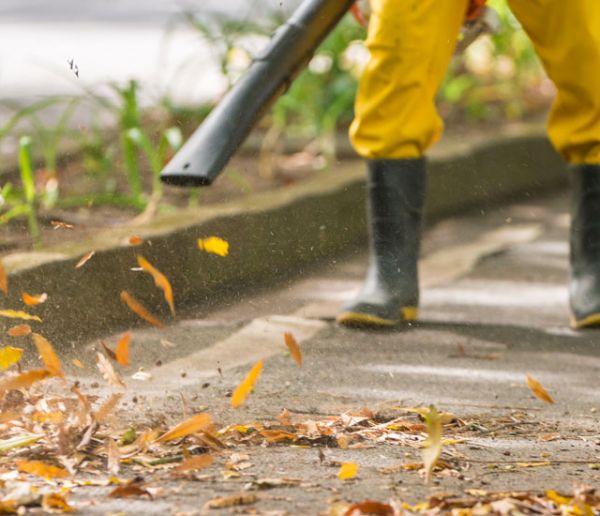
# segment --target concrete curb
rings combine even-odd
[[[176,304],[182,312],[199,314],[212,303],[234,298],[247,287],[265,285],[287,276],[300,275],[307,267],[350,250],[366,240],[363,164],[358,162],[339,173],[324,172],[309,181],[287,189],[251,196],[222,206],[210,206],[157,218],[150,226],[117,228],[83,241],[44,251],[7,255],[3,259],[9,274],[10,294],[2,306],[22,309],[19,292],[48,293],[48,302],[28,310],[42,318],[44,322],[31,324],[58,345],[79,343],[94,336],[145,323],[132,314],[119,299],[121,290],[127,290],[167,323],[171,318],[161,294],[148,274],[132,270],[136,265],[135,254],[143,255],[169,278],[173,286]],[[443,145],[432,155],[429,169],[428,218],[436,218],[468,208],[488,206],[519,195],[531,195],[564,185],[567,179],[564,165],[539,129],[525,128],[480,142]],[[196,239],[211,235],[220,235],[230,242],[230,255],[223,258],[197,250]],[[130,247],[125,241],[133,232],[145,238],[145,243],[138,247]],[[73,268],[80,257],[92,249],[97,252],[86,265],[78,269]],[[16,322],[4,318],[1,323],[6,329]]]

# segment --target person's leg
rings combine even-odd
[[[443,126],[435,107],[435,96],[450,61],[467,7],[468,0],[371,0],[372,13],[366,45],[370,52],[370,60],[361,79],[356,101],[356,115],[350,130],[351,141],[359,154],[368,160],[368,205],[370,232],[370,262],[366,281],[357,298],[343,308],[337,319],[340,324],[349,325],[387,326],[415,318],[418,301],[417,261],[419,252],[420,230],[425,191],[425,169],[424,152],[439,138]]]
[[[600,326],[600,0],[509,0],[512,9],[531,38],[548,74],[557,87],[557,94],[550,114],[548,128],[549,137],[559,152],[570,165],[573,185],[571,216],[571,266],[570,297],[573,327]]]

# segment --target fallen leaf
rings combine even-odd
[[[344,512],[344,516],[360,516],[364,515],[385,516],[394,516],[395,512],[392,506],[376,501],[370,500],[366,500],[362,502],[353,504]]]
[[[0,392],[10,390],[29,388],[32,384],[47,378],[51,374],[45,369],[37,369],[26,371],[17,375],[6,377],[0,380]]]
[[[21,295],[22,300],[25,304],[29,306],[33,306],[38,305],[43,303],[47,300],[48,296],[46,293],[44,293],[37,295],[31,295],[25,292],[22,292]]]
[[[66,513],[75,512],[74,508],[68,504],[67,500],[59,493],[48,493],[43,496],[41,505],[43,509],[47,512],[51,513],[58,512]]]
[[[130,377],[134,380],[141,381],[147,381],[151,379],[152,379],[152,374],[146,371],[140,370],[139,370]]]
[[[131,295],[126,291],[122,291],[120,294],[120,299],[135,313],[141,318],[145,320],[151,324],[157,327],[163,327],[164,325],[160,320],[153,315],[138,301]]]
[[[5,452],[10,450],[27,446],[33,444],[42,438],[45,435],[37,434],[29,434],[25,435],[19,436],[4,440],[0,440],[0,452],[4,453]]]
[[[110,475],[116,476],[119,472],[120,468],[120,455],[119,450],[116,443],[112,438],[108,437],[105,442],[105,446],[107,455],[107,469]]]
[[[20,361],[23,353],[23,349],[8,346],[0,348],[0,369],[5,370]]]
[[[109,493],[108,497],[115,498],[127,498],[132,497],[147,496],[151,499],[153,499],[151,493],[139,485],[131,483],[123,486],[119,486]]]
[[[61,221],[53,220],[50,222],[54,230],[59,229],[67,229],[71,230],[74,229],[74,225],[63,222]]]
[[[140,236],[136,235],[131,235],[128,239],[128,244],[132,246],[138,246],[142,244],[143,243],[143,239]]]
[[[8,295],[8,277],[5,270],[2,260],[0,260],[0,290],[6,295]]]
[[[78,359],[76,358],[72,360],[72,364],[81,369],[85,369],[85,365]]]
[[[348,449],[349,445],[348,438],[346,435],[339,435],[336,439],[337,443],[341,450],[342,449]]]
[[[107,418],[113,411],[118,404],[123,395],[124,394],[119,393],[115,393],[98,409],[94,415],[94,419],[99,423],[104,422]]]
[[[195,471],[210,466],[213,462],[213,457],[208,454],[202,454],[191,458],[186,460],[181,464],[172,470],[172,473],[176,475],[184,473],[191,471]]]
[[[551,396],[546,390],[540,382],[528,374],[526,376],[527,385],[534,394],[538,398],[550,404],[554,404],[555,402]]]
[[[303,361],[303,357],[301,351],[297,342],[293,335],[290,333],[284,333],[284,339],[292,357],[298,366],[302,366]]]
[[[197,244],[199,249],[209,253],[215,254],[223,257],[229,255],[229,243],[225,240],[219,237],[213,236],[203,239],[198,239]]]
[[[46,368],[51,375],[63,378],[64,376],[59,358],[49,341],[39,334],[33,332],[32,336],[40,356]]]
[[[5,310],[0,310],[0,316],[8,318],[13,318],[27,320],[31,320],[39,322],[43,321],[37,316],[29,314],[23,311],[14,310],[10,309]]]
[[[30,334],[31,334],[32,330],[30,326],[26,324],[21,324],[23,325],[18,325],[10,328],[7,332],[8,335],[12,337],[17,337],[26,336]]]
[[[138,265],[152,276],[157,287],[163,290],[164,296],[167,303],[173,316],[175,316],[175,311],[172,287],[166,276],[151,264],[142,256],[138,254],[137,259]]]
[[[423,445],[422,454],[426,477],[426,484],[431,481],[433,471],[440,457],[442,450],[442,423],[440,414],[432,405],[425,417],[425,422],[428,436]]]
[[[17,469],[22,472],[39,476],[48,480],[56,478],[65,478],[69,476],[68,471],[59,467],[51,465],[41,461],[37,461],[17,460]]]
[[[243,404],[247,397],[254,387],[263,367],[263,361],[259,360],[254,366],[243,381],[238,386],[233,393],[231,400],[231,405],[233,408],[237,408]]]
[[[337,475],[340,480],[349,480],[354,478],[357,476],[359,469],[359,465],[355,463],[342,463],[339,470]]]
[[[114,351],[103,341],[101,341],[101,345],[103,349],[109,358],[115,361],[116,361],[116,355]]]
[[[209,428],[212,424],[212,419],[208,413],[200,413],[180,423],[156,439],[156,442],[163,442],[178,439],[186,436]]]
[[[111,385],[119,387],[125,387],[125,384],[120,376],[117,374],[109,360],[101,353],[97,352],[97,366],[105,380]]]
[[[118,342],[115,350],[116,360],[120,365],[125,367],[129,365],[129,353],[130,333],[125,333]]]
[[[223,497],[219,497],[208,501],[204,507],[212,509],[216,509],[227,508],[237,506],[253,504],[258,501],[258,496],[251,494],[237,494]]]
[[[88,262],[94,255],[96,251],[92,250],[84,255],[77,263],[74,268],[80,268]]]
[[[292,424],[290,417],[290,414],[287,408],[284,408],[281,413],[277,416],[276,417],[280,424],[286,426],[291,426]]]

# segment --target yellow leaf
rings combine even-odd
[[[5,346],[7,347],[0,348],[0,369],[4,370],[7,369],[18,362],[21,358],[23,353],[23,349],[19,348],[15,348],[10,346]]]
[[[43,321],[37,316],[29,314],[23,311],[19,311],[10,309],[0,310],[0,316],[8,318],[13,318],[27,320],[33,320],[39,322]]]
[[[120,293],[120,299],[135,313],[141,318],[145,320],[151,324],[157,327],[164,327],[163,323],[156,317],[149,312],[144,306],[125,290]]]
[[[212,419],[208,413],[200,413],[180,423],[156,439],[156,442],[163,442],[178,439],[194,433],[199,432],[208,428],[212,425]]]
[[[143,256],[139,255],[137,257],[137,261],[140,267],[152,276],[157,287],[163,290],[165,299],[169,306],[172,315],[175,316],[175,311],[172,287],[166,276],[151,264]]]
[[[62,495],[58,493],[51,493],[45,494],[42,498],[42,507],[45,511],[50,513],[55,512],[70,513],[76,510],[68,504],[66,499]]]
[[[18,470],[22,472],[39,476],[48,480],[55,478],[64,478],[69,476],[68,470],[39,461],[18,460],[17,463]]]
[[[32,336],[40,356],[45,366],[45,367],[52,376],[64,377],[60,361],[52,346],[49,341],[44,338],[43,336],[33,332]]]
[[[30,335],[32,331],[30,326],[26,324],[21,324],[23,325],[18,325],[10,328],[7,332],[8,335],[12,337],[18,337]]]
[[[349,480],[354,478],[357,476],[359,469],[359,465],[355,463],[342,463],[340,468],[338,472],[338,478],[341,480]]]
[[[3,378],[0,382],[0,392],[9,390],[13,390],[25,388],[29,388],[34,383],[42,380],[51,375],[46,369],[36,369],[32,370],[26,371],[17,375]]]
[[[531,376],[527,374],[526,376],[527,380],[527,384],[530,389],[534,394],[538,398],[550,404],[556,403],[540,382]]]
[[[237,408],[242,405],[254,387],[263,367],[263,361],[259,360],[254,366],[243,381],[238,386],[233,393],[231,400],[231,404],[233,408]]]
[[[130,333],[125,333],[121,338],[117,344],[115,352],[116,357],[116,361],[122,366],[129,366],[129,353]]]
[[[426,476],[426,484],[431,481],[433,471],[442,452],[442,426],[440,413],[432,405],[425,417],[425,422],[428,436],[423,445],[422,455]]]
[[[562,496],[555,491],[553,490],[549,490],[547,491],[546,492],[546,497],[553,501],[557,506],[570,504],[572,500],[572,498]]]
[[[2,260],[0,260],[0,290],[6,295],[8,295],[8,278],[5,269],[3,265]]]
[[[303,361],[303,357],[301,351],[297,342],[293,335],[290,333],[284,333],[284,339],[292,357],[298,366],[302,366]]]
[[[21,292],[21,297],[24,303],[29,306],[33,306],[44,303],[47,300],[48,296],[46,293],[44,293],[37,295],[32,295],[25,292]]]
[[[208,454],[201,454],[203,455],[194,456],[186,460],[181,464],[172,470],[172,473],[176,475],[184,473],[190,471],[195,471],[210,466],[213,462],[213,457]]]
[[[92,250],[84,255],[77,263],[74,268],[79,268],[86,264],[94,255],[96,250]]]
[[[215,236],[213,236],[203,239],[198,239],[197,244],[198,248],[206,252],[218,255],[223,257],[229,255],[229,243],[223,239]]]

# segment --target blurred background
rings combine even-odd
[[[249,66],[253,55],[267,44],[270,34],[299,5],[296,0],[52,0],[2,0],[0,8],[0,227],[28,219],[33,242],[40,239],[30,219],[52,210],[114,206],[150,214],[185,203],[194,204],[211,197],[197,191],[164,192],[157,173],[228,88]],[[290,185],[308,174],[331,171],[340,160],[353,158],[345,135],[352,116],[357,81],[368,56],[363,44],[365,30],[348,15],[325,41],[306,70],[266,116],[250,139],[249,150],[224,173],[222,198],[261,189]],[[545,117],[554,89],[544,74],[528,40],[503,0],[490,0],[503,22],[499,33],[478,39],[462,56],[455,57],[439,95],[439,108],[451,132],[466,132]]]

